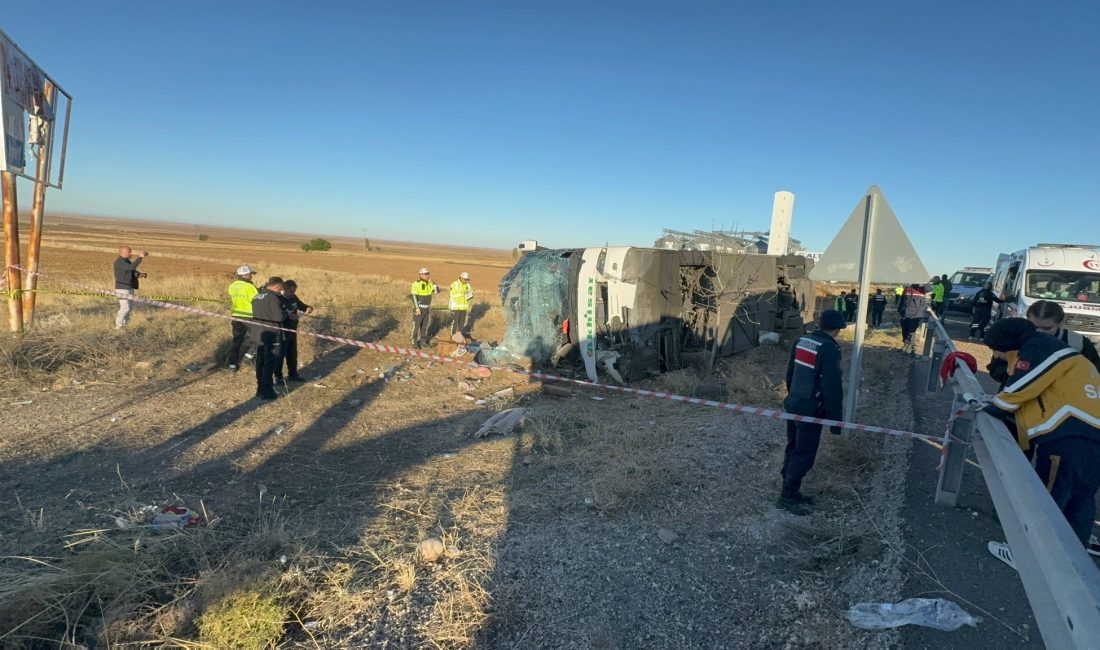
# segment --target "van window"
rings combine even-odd
[[[1026,295],[1033,298],[1052,299],[1077,302],[1100,302],[1100,274],[1083,272],[1052,270],[1048,271],[1031,271],[1027,272]]]
[[[955,273],[950,280],[953,285],[959,287],[980,287],[990,280],[991,274],[985,273],[964,272],[960,271]]]

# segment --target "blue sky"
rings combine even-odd
[[[76,98],[65,190],[49,194],[48,207],[64,211],[277,229],[394,239],[510,247],[525,237],[560,247],[611,244],[651,245],[663,227],[767,229],[773,193],[783,188],[796,193],[793,234],[818,251],[826,246],[870,184],[879,184],[931,272],[994,262],[997,253],[1044,241],[1100,244],[1100,83],[1100,3],[952,2],[899,3],[737,2],[254,2],[46,2],[33,11],[5,12],[1,27]]]

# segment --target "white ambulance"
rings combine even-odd
[[[1029,306],[1039,299],[1059,302],[1066,314],[1063,327],[1080,332],[1096,342],[1100,342],[1100,248],[1093,246],[1054,244],[1040,244],[1014,253],[1000,255],[992,280],[994,293],[1004,301],[995,312],[999,318],[1024,317]]]

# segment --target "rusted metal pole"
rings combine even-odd
[[[51,120],[43,120],[39,154],[37,158],[36,174],[28,241],[28,247],[25,267],[27,271],[23,297],[23,319],[26,327],[32,327],[34,314],[44,211],[45,196],[49,181],[50,158],[52,151],[52,133],[50,127]],[[53,106],[56,93],[53,85],[47,82],[45,93],[48,105]]]
[[[3,222],[5,249],[5,258],[7,285],[11,290],[17,290],[21,287],[21,271],[17,268],[20,264],[19,229],[16,192],[16,178],[13,173],[5,171],[0,173],[0,188],[3,200]],[[11,332],[19,334],[23,332],[22,303],[16,291],[8,301],[9,309],[9,324]]]

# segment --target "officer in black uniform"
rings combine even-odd
[[[883,316],[888,303],[888,299],[883,293],[881,289],[877,289],[875,294],[871,297],[871,326],[876,328],[881,326],[883,320]]]
[[[295,280],[285,280],[283,293],[287,317],[283,324],[284,329],[293,331],[283,331],[285,347],[283,357],[286,363],[287,375],[286,380],[299,382],[304,380],[298,375],[297,350],[298,337],[297,332],[300,314],[309,314],[313,312],[313,307],[304,303],[296,293],[298,285]]]
[[[993,293],[991,283],[987,283],[973,296],[971,311],[972,319],[969,337],[973,340],[983,340],[991,319],[991,314],[994,303],[1004,302]]]
[[[784,402],[785,411],[792,414],[838,420],[843,417],[843,394],[841,368],[841,351],[834,337],[847,326],[845,315],[835,310],[827,310],[821,314],[819,329],[812,334],[801,337],[793,347],[786,374],[788,396]],[[781,494],[775,506],[797,515],[807,515],[813,498],[802,495],[800,491],[802,480],[814,465],[823,425],[787,420],[787,442],[781,474],[783,480]],[[839,435],[840,427],[832,427],[831,432]]]
[[[288,317],[285,298],[280,294],[284,288],[283,278],[272,277],[252,300],[253,320],[253,340],[259,342],[256,359],[257,397],[266,400],[274,400],[279,396],[274,390],[275,375],[281,375],[283,340],[283,332],[270,326],[281,328]]]

